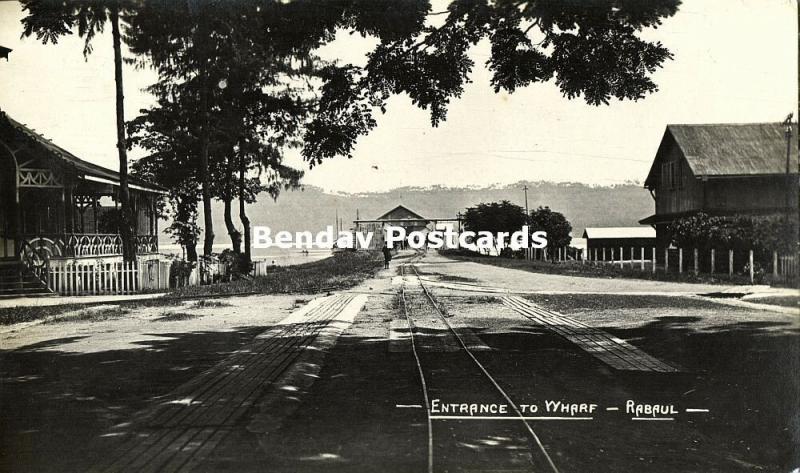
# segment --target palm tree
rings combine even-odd
[[[84,39],[83,56],[87,57],[92,51],[92,41],[97,33],[102,33],[107,22],[111,24],[114,61],[117,143],[120,187],[119,196],[122,214],[122,222],[120,231],[123,245],[123,258],[127,261],[134,260],[136,249],[134,242],[133,214],[130,205],[130,197],[128,183],[128,165],[125,126],[120,23],[120,12],[125,9],[124,0],[105,1],[79,0],[64,2],[57,2],[50,0],[21,0],[23,9],[28,15],[22,19],[24,37],[34,36],[44,44],[51,43],[56,44],[60,37],[72,34],[76,27],[79,36]]]

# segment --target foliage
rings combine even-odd
[[[512,233],[521,229],[525,222],[525,213],[523,208],[506,200],[500,202],[486,203],[481,203],[474,207],[466,209],[464,216],[464,223],[466,229],[477,233],[483,231],[490,232],[494,238],[498,232]],[[503,247],[507,246],[508,240],[504,241],[495,241],[496,246]]]
[[[135,220],[130,201],[128,182],[128,162],[124,121],[124,100],[123,91],[122,58],[120,16],[135,4],[130,0],[73,0],[69,1],[43,0],[21,0],[22,8],[29,14],[21,20],[23,27],[22,37],[34,35],[44,44],[50,42],[57,43],[59,37],[72,34],[73,29],[77,28],[79,36],[84,38],[83,54],[85,58],[92,52],[92,41],[97,33],[102,33],[107,22],[111,24],[114,59],[114,66],[117,149],[119,165],[119,196],[121,217],[119,223],[119,231],[122,241],[122,254],[125,260],[130,261],[135,258],[136,246],[134,242]]]
[[[170,287],[182,287],[188,285],[190,275],[195,266],[194,262],[181,260],[176,258],[172,262],[170,266],[169,278],[170,280]]]
[[[111,234],[118,234],[122,224],[122,213],[116,208],[104,208],[98,216],[98,230],[100,233]]]
[[[106,23],[110,20],[109,7],[113,4],[118,10],[130,6],[128,1],[121,1],[111,2],[107,1],[77,0],[66,2],[51,0],[20,0],[23,9],[28,15],[21,20],[23,28],[23,36],[28,37],[33,35],[44,44],[50,43],[57,44],[60,37],[72,35],[76,28],[79,36],[84,39],[83,55],[88,56],[92,51],[92,41],[97,33],[102,33]]]
[[[241,253],[237,253],[229,249],[225,249],[219,256],[219,261],[226,265],[227,271],[232,280],[236,280],[249,273],[251,269],[251,263],[245,259]]]
[[[751,216],[743,215],[724,217],[700,213],[674,221],[668,228],[671,243],[682,248],[696,248],[702,250],[715,249],[732,249],[737,253],[743,253],[752,249],[756,261],[762,264],[770,264],[773,250],[784,254],[797,251],[797,242],[798,222],[796,217],[791,218],[784,215]]]
[[[282,164],[285,149],[299,146],[300,129],[308,113],[308,91],[300,77],[315,74],[317,61],[310,51],[295,44],[277,45],[262,38],[269,27],[267,16],[256,14],[262,3],[240,2],[225,5],[202,1],[186,4],[145,3],[131,18],[128,39],[132,51],[149,59],[159,74],[159,81],[148,89],[157,99],[157,106],[141,111],[141,115],[128,125],[133,137],[130,144],[143,147],[152,153],[144,159],[150,162],[137,168],[145,175],[149,172],[161,184],[174,192],[173,201],[192,199],[192,194],[180,193],[182,188],[193,192],[195,200],[202,197],[206,221],[210,216],[210,198],[217,198],[225,204],[225,223],[235,251],[239,251],[241,236],[232,219],[232,200],[239,198],[242,224],[247,225],[243,204],[254,202],[259,193],[266,192],[275,200],[282,189],[298,187],[303,172]],[[177,15],[187,20],[180,24],[169,21]]]
[[[485,65],[492,74],[491,84],[495,91],[511,92],[531,84],[552,81],[567,99],[581,96],[590,105],[608,104],[612,98],[638,100],[658,89],[650,76],[673,55],[659,42],[647,42],[639,36],[644,28],[657,28],[663,19],[675,15],[680,0],[621,1],[617,0],[596,0],[576,2],[499,0],[492,2],[477,0],[454,0],[448,5],[443,22],[433,18],[428,1],[410,2],[396,20],[403,20],[395,31],[365,28],[363,21],[373,18],[373,11],[360,2],[354,2],[360,18],[353,26],[360,33],[379,37],[380,42],[370,54],[364,68],[349,64],[333,65],[324,71],[324,82],[317,114],[308,128],[303,156],[313,165],[336,155],[350,156],[357,137],[369,132],[376,124],[372,114],[374,109],[384,111],[391,95],[406,94],[416,106],[429,111],[433,127],[445,119],[449,101],[461,96],[475,65],[469,55],[470,49],[480,42],[489,41],[491,54]]]
[[[196,200],[202,197],[205,229],[204,253],[210,253],[214,235],[211,217],[211,198],[225,202],[225,223],[233,242],[237,233],[231,217],[231,200],[239,198],[242,226],[249,225],[243,207],[264,191],[274,199],[283,188],[298,186],[302,173],[283,164],[285,150],[301,146],[304,159],[312,166],[337,155],[351,156],[357,139],[376,127],[375,110],[384,112],[391,96],[406,94],[416,106],[429,111],[432,126],[444,121],[450,101],[461,96],[475,66],[469,54],[479,42],[488,42],[492,51],[486,63],[494,90],[511,92],[534,83],[553,82],[567,99],[581,97],[591,105],[607,104],[611,99],[638,100],[658,89],[650,76],[673,55],[660,43],[641,39],[643,29],[654,28],[677,11],[680,0],[589,0],[581,2],[557,2],[549,0],[452,0],[444,12],[432,12],[429,0],[377,0],[265,2],[261,0],[165,2],[161,0],[75,1],[23,0],[28,16],[23,21],[24,35],[36,34],[43,42],[53,42],[76,29],[85,39],[84,55],[91,51],[91,38],[120,13],[133,65],[153,67],[160,80],[149,89],[157,103],[128,124],[129,146],[140,146],[150,153],[134,171],[170,189],[169,213],[179,223],[169,227],[175,240],[194,249],[198,233]],[[335,39],[340,30],[378,39],[364,66],[321,60],[314,52]],[[504,230],[519,226],[510,221],[500,225]],[[121,146],[120,162],[127,159]]]
[[[548,206],[541,207],[531,212],[530,220],[531,232],[540,231],[545,231],[547,235],[548,246],[554,248],[566,247],[570,244],[571,240],[570,232],[572,231],[572,227],[570,223],[562,213],[552,211]]]
[[[216,294],[230,294],[250,292],[267,293],[314,293],[346,289],[356,285],[371,277],[384,266],[382,258],[377,252],[358,251],[337,253],[333,256],[322,260],[300,265],[274,268],[266,275],[250,279],[242,279],[226,283],[181,288],[173,292],[172,296],[198,296]]]

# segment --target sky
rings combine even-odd
[[[358,141],[352,159],[335,158],[309,170],[296,151],[288,152],[287,163],[307,169],[304,183],[339,192],[383,191],[402,186],[487,186],[539,180],[604,185],[644,181],[667,123],[778,122],[797,109],[798,65],[797,1],[793,0],[685,0],[675,17],[666,19],[660,28],[643,32],[645,39],[661,41],[676,56],[653,76],[660,90],[640,101],[613,101],[607,106],[589,106],[582,99],[566,100],[552,82],[535,84],[511,94],[494,92],[483,64],[488,58],[489,46],[480,43],[472,52],[476,67],[462,97],[452,102],[445,122],[432,129],[427,112],[415,108],[405,95],[391,98],[386,114],[378,115],[378,127]],[[114,169],[116,165],[113,60],[110,30],[94,39],[94,52],[84,61],[81,39],[71,35],[55,45],[43,45],[34,38],[21,39],[21,6],[15,1],[0,1],[0,45],[13,49],[8,62],[0,60],[0,109],[81,158]],[[153,70],[124,67],[126,119],[131,119],[152,100],[142,89],[157,80]],[[360,64],[373,42],[344,32],[320,52],[322,56]],[[142,155],[135,149],[132,159]]]

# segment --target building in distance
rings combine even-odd
[[[701,212],[717,216],[746,215],[798,215],[798,148],[796,124],[778,123],[749,123],[745,124],[721,124],[667,125],[665,132],[644,185],[651,193],[655,202],[655,213],[639,222],[655,227],[659,247],[668,245],[667,226],[675,220]]]

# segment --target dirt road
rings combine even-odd
[[[725,305],[691,295],[711,291],[700,285],[553,276],[454,261],[431,254],[421,259],[394,259],[392,268],[353,290],[329,297],[299,296],[232,298],[215,307],[148,308],[96,318],[66,313],[62,320],[0,335],[3,385],[0,394],[2,468],[8,471],[207,471],[366,472],[451,471],[670,472],[789,471],[798,465],[797,363],[800,347],[798,316]],[[345,307],[361,308],[347,316]]]

